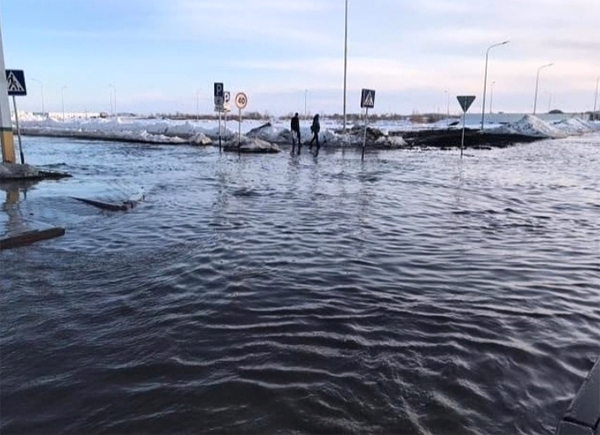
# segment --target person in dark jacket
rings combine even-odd
[[[294,116],[291,120],[292,142],[293,147],[292,148],[292,154],[294,153],[295,145],[295,139],[297,136],[298,146],[298,154],[300,154],[301,144],[301,138],[300,129],[299,116],[296,112]]]
[[[312,145],[316,140],[316,149],[315,156],[318,156],[319,150],[320,149],[319,138],[320,127],[319,116],[320,115],[316,114],[313,119],[312,125],[311,126],[311,130],[313,133],[313,137],[309,143],[309,149],[312,150]]]

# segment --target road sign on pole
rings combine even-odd
[[[236,103],[237,108],[241,110],[245,109],[248,103],[248,98],[246,94],[242,92],[241,92],[236,95],[235,101]]]
[[[223,102],[223,107],[225,112],[229,112],[230,110],[230,106],[231,94],[229,91],[225,91],[223,95],[224,103]]]
[[[465,137],[466,119],[466,114],[469,109],[474,101],[476,97],[474,96],[457,96],[457,99],[463,110],[463,126],[461,144],[461,158],[463,158],[464,142]]]
[[[224,86],[223,83],[215,82],[214,85],[214,97],[223,97],[224,90]]]
[[[362,89],[361,100],[361,108],[374,108],[375,94],[375,90],[366,89]]]
[[[375,96],[375,90],[367,89],[362,89],[361,98],[361,108],[365,108],[365,121],[363,139],[363,144],[362,151],[361,160],[364,161],[365,150],[366,146],[366,137],[368,122],[368,112],[370,108],[374,108]]]
[[[25,79],[23,70],[5,70],[8,92],[8,96],[27,96]]]
[[[235,100],[236,106],[238,107],[239,111],[239,119],[238,152],[241,152],[241,134],[242,114],[242,110],[245,109],[248,103],[248,98],[246,94],[242,92],[241,92],[236,95]]]
[[[467,112],[474,101],[476,97],[474,96],[457,96],[457,100],[458,100],[460,105],[464,112]]]

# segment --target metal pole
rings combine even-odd
[[[344,85],[343,108],[343,133],[346,134],[346,122],[347,118],[346,114],[347,96],[347,53],[348,31],[348,0],[345,0],[345,33],[344,56]]]
[[[221,111],[219,111],[219,148],[220,154],[222,151],[222,146],[221,129]]]
[[[536,79],[536,84],[534,100],[534,104],[533,115],[537,114],[536,113],[537,103],[538,93],[539,83],[539,79],[540,73],[542,69],[553,65],[553,63],[549,63],[538,68]]]
[[[489,115],[491,116],[493,113],[493,93],[494,89],[495,81],[491,83],[490,98],[490,102]]]
[[[242,115],[242,110],[243,109],[239,108],[239,121],[238,140],[238,153],[241,154],[241,133]]]
[[[306,88],[305,93],[304,101],[305,105],[305,119],[308,119],[307,110],[307,95],[308,91]]]
[[[598,78],[597,76],[596,83],[595,97],[594,102],[594,116],[595,114],[597,105],[598,93],[598,88],[600,79],[600,75]]]
[[[447,99],[447,126],[449,126],[450,120],[450,96],[448,91],[447,90],[443,91],[446,93]]]
[[[199,112],[199,96],[200,90],[197,90],[196,93],[196,109],[197,119],[199,122],[200,117]]]
[[[461,149],[461,160],[463,157],[464,144],[465,136],[466,118],[466,111],[464,111],[463,116],[463,128],[462,132]]]
[[[497,46],[508,44],[510,41],[509,42],[508,40],[503,42],[489,46],[486,52],[485,70],[484,77],[483,101],[482,106],[481,132],[482,131],[484,130],[485,108],[487,106],[485,105],[486,93],[487,81],[488,65],[489,51],[493,48]]]
[[[61,90],[62,104],[62,119],[64,123],[65,121],[65,117],[64,100],[64,90],[66,87],[67,86],[63,86]]]
[[[367,106],[365,113],[365,119],[364,134],[362,151],[362,155],[361,160],[364,161],[365,152],[366,144],[366,137],[368,121],[368,108]]]
[[[17,130],[19,147],[20,154],[21,164],[25,163],[22,145],[21,138],[19,122],[18,113],[15,96],[13,94],[13,102],[15,117]]]

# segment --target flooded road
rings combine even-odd
[[[600,134],[485,151],[468,150],[465,160],[455,151],[381,151],[368,153],[363,164],[357,150],[322,149],[318,159],[303,151],[302,156],[219,154],[218,149],[36,138],[24,138],[28,163],[74,175],[69,179],[3,187],[0,232],[58,226],[67,228],[64,237],[0,253],[0,366],[1,432],[8,433],[286,433],[551,434],[600,351]],[[71,197],[112,201],[145,198],[134,210],[116,213],[98,210]]]

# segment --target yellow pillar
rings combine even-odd
[[[16,163],[14,142],[8,95],[8,87],[6,78],[2,39],[1,28],[0,26],[0,134],[2,153],[2,161],[5,163]]]

